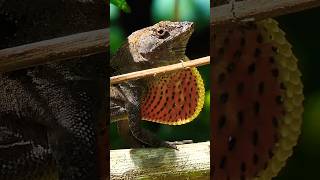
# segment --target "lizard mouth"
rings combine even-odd
[[[187,32],[191,30],[191,34],[193,31],[194,27],[194,23],[192,22],[184,21],[183,24],[184,28],[183,29],[184,32]]]

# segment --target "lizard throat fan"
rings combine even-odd
[[[152,80],[148,85],[148,92],[143,101],[141,107],[142,119],[149,121],[165,124],[174,125],[179,125],[187,123],[191,121],[198,116],[203,106],[204,100],[204,85],[200,75],[196,68],[192,68],[157,76],[152,78]]]
[[[213,92],[212,123],[213,150],[211,155],[213,159],[213,176],[215,180],[256,179],[264,179],[268,180],[277,175],[287,159],[292,153],[292,149],[296,145],[300,130],[303,108],[302,103],[303,99],[302,86],[300,78],[301,74],[297,67],[297,60],[292,53],[290,44],[286,41],[284,33],[273,19],[268,19],[259,22],[255,22],[227,27],[219,27],[215,29],[213,55],[212,81]]]

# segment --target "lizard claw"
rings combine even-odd
[[[162,144],[162,147],[172,148],[178,150],[177,145],[188,144],[194,143],[193,142],[192,140],[183,140],[181,141],[176,141],[172,142],[166,141]]]
[[[178,149],[175,142],[164,141],[162,145],[160,146],[163,147],[164,147],[172,149],[178,150]]]

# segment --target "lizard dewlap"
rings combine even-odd
[[[302,103],[303,99],[301,75],[297,67],[297,60],[291,52],[291,46],[285,38],[284,32],[280,29],[275,21],[271,19],[262,21],[216,28],[214,36],[214,47],[212,53],[213,58],[212,75],[213,99],[212,126],[214,147],[212,152],[213,158],[213,176],[215,180],[270,179],[278,174],[287,159],[292,153],[292,149],[296,145],[300,130],[303,108]]]
[[[203,106],[204,100],[204,85],[201,77],[199,73],[196,68],[187,69],[153,77],[148,86],[148,92],[145,96],[142,105],[141,111],[143,119],[149,121],[165,124],[176,125],[187,123],[191,121],[197,117]]]

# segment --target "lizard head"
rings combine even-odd
[[[185,53],[186,45],[194,29],[192,22],[186,22],[188,21],[180,22],[162,21],[154,25],[134,32],[128,38],[129,46],[131,54],[134,56],[133,58],[135,62],[146,62],[155,67],[158,65],[162,65],[176,63],[184,59]]]

